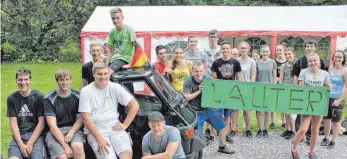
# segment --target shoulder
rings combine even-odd
[[[192,83],[192,76],[188,76],[184,81],[184,83],[188,83],[186,84],[191,83]]]
[[[309,68],[304,68],[306,69],[302,69],[300,73],[300,74],[303,73],[301,74],[307,73]]]
[[[82,67],[89,67],[93,65],[92,62],[93,61],[90,61],[82,65]]]
[[[187,60],[185,61],[187,65],[191,66],[193,63],[192,61]]]
[[[93,85],[95,84],[92,83],[90,84],[89,84],[81,89],[80,93],[87,93],[95,91],[93,89]]]
[[[44,98],[52,101],[57,95],[57,94],[56,90],[53,90],[48,93],[47,94]]]
[[[79,96],[80,92],[73,89],[71,89],[71,95],[75,96],[75,97],[79,98]]]
[[[152,135],[152,131],[151,130],[149,131],[145,134],[143,138],[143,142],[144,142],[148,143],[150,140],[150,136]]]
[[[116,28],[115,27],[110,30],[110,35],[115,34],[113,33],[117,32]]]
[[[179,132],[178,128],[172,126],[166,125],[165,128],[165,132],[169,133],[170,134],[176,134],[174,133],[178,134],[177,133],[179,134]]]
[[[240,61],[237,59],[233,58],[231,61],[234,63],[236,63],[240,64]]]
[[[125,28],[129,31],[133,31],[133,28],[131,26],[127,25],[125,25]]]
[[[19,91],[16,91],[12,93],[6,98],[9,99],[14,99],[18,98],[18,96],[19,94],[20,96]]]
[[[44,94],[41,92],[37,90],[33,89],[32,90],[31,95],[35,96],[36,97],[40,97],[44,98]]]

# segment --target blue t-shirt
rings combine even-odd
[[[185,154],[182,147],[181,140],[181,136],[179,131],[176,127],[170,126],[165,126],[164,134],[161,140],[156,140],[154,135],[151,130],[145,135],[142,141],[142,152],[149,153],[153,155],[165,152],[166,150],[167,145],[171,142],[179,142],[179,145],[173,157],[173,159],[185,159]]]

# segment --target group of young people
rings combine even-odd
[[[345,62],[345,53],[342,51],[337,51],[332,54],[332,58],[333,64],[326,70],[323,60],[317,55],[316,50],[317,45],[316,41],[312,39],[305,42],[305,49],[306,55],[297,59],[295,49],[287,46],[283,43],[276,46],[276,59],[270,59],[271,51],[269,46],[265,45],[260,48],[260,54],[256,51],[249,53],[250,47],[248,43],[244,41],[239,43],[237,48],[233,48],[231,43],[227,41],[222,42],[218,47],[219,34],[217,30],[211,30],[208,35],[209,41],[209,46],[202,51],[197,50],[198,37],[193,36],[188,37],[188,51],[184,53],[182,48],[175,48],[172,53],[173,57],[171,61],[165,58],[166,51],[164,46],[161,45],[157,46],[156,51],[158,58],[156,64],[158,72],[165,76],[176,90],[183,93],[193,110],[195,110],[198,116],[198,128],[199,132],[203,133],[204,123],[207,122],[207,130],[205,132],[210,141],[214,139],[213,129],[218,131],[220,146],[217,151],[230,154],[235,153],[232,149],[227,147],[226,141],[233,143],[233,137],[237,128],[239,115],[239,111],[231,109],[201,108],[201,94],[203,89],[202,80],[207,79],[236,80],[251,82],[277,83],[292,85],[301,85],[325,87],[330,91],[331,95],[328,114],[324,117],[325,123],[325,137],[320,144],[330,149],[335,147],[337,135],[341,126],[341,120],[343,112],[344,103],[344,99],[347,95],[346,86],[347,71],[344,66]],[[288,140],[294,138],[292,153],[294,158],[299,158],[298,145],[306,135],[306,141],[310,148],[310,158],[317,158],[315,151],[315,144],[318,138],[319,129],[323,116],[299,115],[294,120],[292,114],[283,113],[282,118],[283,126],[287,129],[280,135]],[[275,113],[271,112],[258,112],[257,110],[256,115],[258,126],[258,131],[256,137],[269,138],[268,128],[275,128],[274,119]],[[250,129],[251,112],[245,109],[243,112],[246,130],[244,135],[252,139],[252,133]],[[331,122],[335,124],[332,138],[330,140]]]
[[[132,158],[131,140],[126,130],[133,120],[139,108],[137,101],[127,90],[118,84],[109,81],[111,73],[130,67],[130,63],[135,49],[136,37],[132,28],[123,23],[123,14],[121,8],[113,8],[110,13],[115,28],[111,30],[108,40],[106,50],[100,43],[94,42],[89,47],[94,60],[82,66],[82,79],[83,87],[81,91],[71,89],[72,75],[68,70],[61,69],[56,72],[55,77],[57,84],[57,88],[46,95],[37,90],[31,89],[31,71],[26,68],[19,68],[16,73],[16,80],[19,90],[11,94],[7,100],[8,115],[13,136],[9,150],[9,158],[43,158],[43,146],[47,146],[52,158],[85,158],[84,146],[86,141],[91,146],[97,158]],[[197,128],[200,133],[204,133],[204,126],[207,122],[208,139],[213,140],[215,135],[214,130],[218,132],[219,145],[218,152],[230,154],[236,153],[226,144],[233,141],[233,137],[237,128],[239,111],[231,109],[201,108],[201,94],[204,88],[202,84],[203,79],[237,80],[249,82],[261,82],[316,86],[326,87],[331,93],[329,112],[325,118],[325,137],[321,143],[329,148],[334,148],[342,116],[344,99],[347,94],[345,83],[347,72],[344,68],[345,58],[344,52],[338,51],[332,54],[333,65],[329,67],[327,73],[323,62],[316,53],[316,41],[308,40],[305,44],[306,55],[296,60],[295,50],[282,44],[276,46],[276,60],[270,59],[271,49],[266,45],[261,47],[260,53],[253,51],[250,58],[250,45],[243,40],[235,49],[230,42],[225,41],[218,45],[219,35],[218,30],[212,30],[208,33],[209,45],[202,52],[198,48],[198,39],[195,35],[188,38],[188,49],[186,53],[179,47],[173,50],[173,60],[166,59],[166,50],[163,45],[156,46],[157,60],[155,64],[157,71],[167,79],[177,91],[181,92],[188,101],[191,108],[197,113],[198,119]],[[185,158],[181,143],[180,135],[177,128],[165,125],[165,121],[161,113],[154,112],[148,116],[148,123],[151,130],[145,136],[142,143],[143,158]],[[287,130],[280,135],[288,139],[294,138],[292,149],[293,158],[299,158],[298,147],[305,134],[310,145],[310,158],[317,158],[315,147],[322,116],[298,115],[295,121],[301,124],[297,131],[291,114],[283,114],[283,123]],[[258,127],[257,137],[269,137],[268,129],[271,116],[276,114],[269,112],[256,112]],[[251,112],[245,109],[243,113],[246,129],[245,136],[251,138],[253,134],[250,130]],[[124,121],[119,121],[118,103],[129,108],[129,112]],[[329,137],[332,121],[335,125],[331,142]],[[269,127],[274,127],[273,117]],[[313,127],[309,132],[308,127]],[[103,52],[107,51],[107,57]]]
[[[8,96],[7,101],[7,115],[10,121],[10,125],[13,137],[8,150],[8,157],[11,159],[20,159],[24,158],[43,159],[45,152],[49,153],[50,158],[54,159],[81,158],[86,158],[85,145],[88,144],[92,149],[96,158],[121,159],[131,159],[133,156],[131,139],[129,135],[125,130],[129,127],[136,115],[140,106],[132,94],[120,85],[109,81],[111,73],[123,68],[129,68],[129,63],[132,58],[134,49],[135,35],[131,28],[122,23],[123,17],[121,8],[115,8],[109,11],[115,26],[111,31],[108,43],[108,50],[101,43],[95,42],[90,43],[90,50],[93,60],[89,63],[82,65],[82,83],[83,87],[81,91],[71,89],[72,75],[70,71],[66,69],[59,69],[55,74],[55,79],[58,87],[45,95],[39,91],[31,88],[32,80],[31,71],[27,68],[23,67],[18,69],[15,74],[15,78],[19,89]],[[185,157],[181,143],[181,139],[179,131],[176,127],[166,126],[163,115],[159,112],[154,112],[148,116],[148,123],[151,130],[146,135],[143,140],[143,159],[170,158],[175,158],[180,159]],[[118,105],[127,106],[128,112],[123,122],[119,118]],[[108,55],[104,57],[104,51],[108,51]]]

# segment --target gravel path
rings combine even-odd
[[[287,140],[279,136],[281,134],[278,132],[270,132],[269,138],[256,138],[253,131],[253,138],[251,139],[244,137],[240,134],[234,137],[234,144],[227,144],[232,147],[236,152],[235,154],[231,155],[224,154],[217,152],[218,145],[218,141],[216,140],[204,149],[203,159],[231,159],[229,158],[238,159],[291,159],[291,146],[292,140]],[[323,147],[319,145],[321,140],[322,140],[323,136],[319,136],[319,139],[316,147],[316,151],[318,158],[323,159],[347,159],[347,135],[341,135],[343,136],[338,136],[336,145],[334,149],[330,150]],[[303,142],[302,142],[299,149],[300,157],[307,159],[308,157],[309,146]]]

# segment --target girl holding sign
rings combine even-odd
[[[323,146],[327,146],[328,149],[331,149],[335,147],[335,141],[339,131],[340,131],[341,126],[341,122],[340,121],[342,117],[343,114],[344,100],[347,95],[346,87],[347,75],[347,68],[346,70],[344,66],[345,64],[345,54],[343,51],[337,50],[333,55],[333,64],[329,69],[330,81],[332,85],[332,90],[330,94],[329,107],[328,111],[328,115],[324,117],[325,121],[324,130],[324,134],[325,136],[321,144]],[[330,132],[331,128],[331,123],[332,121],[335,125],[332,138],[330,142],[329,141]]]
[[[314,53],[312,53],[308,55],[308,68],[302,70],[299,75],[298,80],[300,85],[314,86],[323,87],[321,86],[327,87],[328,91],[332,90],[331,89],[330,81],[330,77],[328,73],[325,71],[320,69],[320,59],[318,55]],[[310,124],[310,123],[312,119],[311,132],[309,159],[316,159],[317,157],[316,153],[315,152],[315,147],[318,137],[319,133],[319,129],[323,116],[302,115],[300,128],[296,134],[294,140],[292,150],[292,157],[295,158],[300,158],[299,156],[299,152],[298,152],[300,141],[302,140],[306,133]]]
[[[262,58],[256,63],[257,69],[257,82],[271,83],[275,83],[277,78],[277,65],[275,61],[268,56],[271,54],[270,47],[267,45],[261,47],[261,56]],[[270,119],[270,112],[263,112],[257,111],[256,115],[257,119],[258,127],[259,129],[257,135],[256,133],[256,137],[260,138],[261,137],[268,138],[268,132],[266,128],[268,127],[268,123]],[[264,125],[263,124],[263,114],[265,114]]]
[[[295,57],[296,56],[295,53],[294,49],[291,47],[288,48],[286,48],[284,54],[287,61],[287,62],[283,64],[280,68],[280,70],[279,74],[280,74],[278,83],[279,81],[280,85],[281,83],[286,84],[293,84],[293,75],[291,74],[293,67],[294,64],[296,60]],[[294,121],[292,115],[287,113],[283,113],[285,117],[286,124],[286,128],[287,128],[280,136],[285,138],[286,139],[290,139],[294,137],[295,135],[295,128]]]

